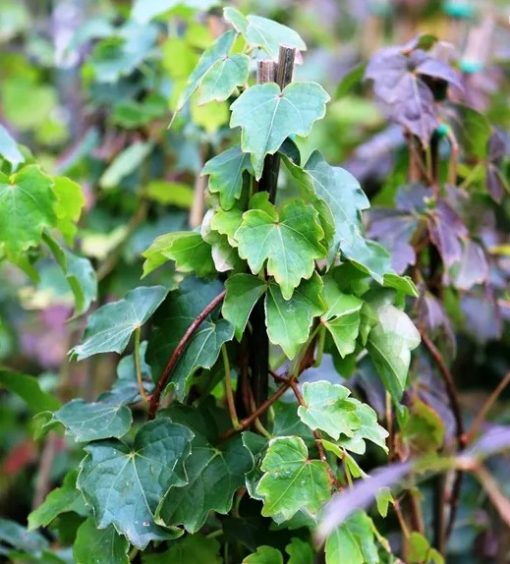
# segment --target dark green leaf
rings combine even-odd
[[[129,542],[122,536],[117,533],[113,525],[103,529],[98,529],[95,524],[94,520],[91,516],[78,528],[76,539],[73,546],[73,555],[77,563],[82,564],[127,564],[131,561],[128,556]]]
[[[256,303],[265,292],[267,288],[266,282],[255,276],[247,274],[236,274],[228,279],[225,285],[226,289],[226,294],[222,309],[222,315],[226,319],[234,326],[237,340],[241,340],[251,312]]]
[[[41,390],[38,379],[32,376],[27,375],[0,368],[0,385],[21,397],[27,404],[29,408],[35,412],[46,411],[54,411],[60,407],[60,403],[55,396],[45,391]]]
[[[124,299],[103,306],[97,310],[89,317],[82,344],[76,346],[71,351],[73,356],[80,360],[99,353],[112,352],[122,353],[127,346],[133,332],[148,320],[164,300],[168,290],[160,285],[151,287],[139,287],[127,293]]]
[[[135,546],[142,549],[152,540],[175,537],[175,532],[158,527],[154,522],[153,517],[160,500],[166,491],[172,486],[186,483],[186,475],[183,463],[190,453],[190,445],[193,435],[186,427],[172,423],[165,419],[160,419],[146,424],[137,432],[132,449],[121,441],[109,440],[92,443],[84,449],[89,453],[82,462],[77,484],[88,504],[93,507],[98,527],[103,528],[112,525]]]
[[[217,540],[199,534],[187,536],[181,540],[177,541],[166,551],[161,553],[144,555],[143,560],[143,564],[217,564],[223,564],[223,560],[220,554],[220,550],[221,546]]]

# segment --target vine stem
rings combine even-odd
[[[468,445],[473,439],[479,430],[487,414],[493,406],[501,393],[510,382],[510,372],[508,372],[491,394],[477,414],[465,436],[465,441]]]
[[[458,400],[458,394],[453,377],[441,353],[424,330],[420,329],[421,338],[428,351],[438,368],[444,380],[448,397],[456,425],[456,438],[459,452],[463,450],[466,444],[466,440],[459,401]],[[436,531],[437,547],[440,552],[444,552],[444,545],[453,527],[455,521],[457,508],[462,482],[462,470],[457,470],[455,474],[454,480],[449,501],[449,506],[450,512],[447,526],[445,532],[442,523],[442,519],[436,519]],[[438,504],[442,516],[442,510],[443,504],[442,501]]]
[[[225,345],[222,345],[222,356],[224,365],[225,377],[224,381],[225,385],[225,392],[227,403],[228,408],[231,420],[233,427],[237,429],[239,426],[239,421],[235,405],[235,402],[232,387],[230,364],[227,351]]]
[[[147,403],[150,400],[145,390],[142,376],[141,363],[140,352],[141,332],[141,328],[137,327],[135,331],[134,338],[134,348],[133,352],[135,368],[136,376],[139,392],[143,400]]]
[[[149,420],[154,419],[156,413],[159,407],[160,398],[178,361],[184,352],[190,339],[206,318],[224,299],[226,291],[224,290],[214,298],[199,314],[188,328],[173,351],[158,381],[155,389],[150,399],[149,411],[148,416]]]

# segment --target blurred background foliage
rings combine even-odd
[[[170,8],[178,2],[82,0],[2,0],[0,7],[0,122],[23,147],[27,157],[32,153],[50,174],[68,175],[82,187],[86,202],[76,247],[93,262],[98,274],[98,298],[93,307],[123,296],[141,277],[141,254],[158,234],[200,225],[204,212],[204,178],[199,175],[204,163],[217,151],[228,133],[228,102],[198,106],[195,99],[179,116],[170,131],[168,125],[172,109],[200,55],[224,29],[219,3],[201,0],[162,14],[161,4]],[[506,284],[510,273],[509,205],[510,59],[510,10],[506,1],[488,0],[254,0],[229,3],[244,11],[275,19],[297,30],[309,47],[296,75],[321,82],[332,96],[327,116],[300,147],[305,156],[316,146],[332,164],[342,165],[358,177],[373,203],[370,231],[401,258],[410,250],[405,246],[418,231],[416,215],[400,203],[410,189],[410,157],[400,118],[391,115],[362,77],[368,60],[384,46],[405,44],[419,34],[436,36],[442,43],[434,48],[460,72],[464,91],[439,100],[434,120],[455,130],[455,117],[466,111],[456,132],[463,156],[457,171],[458,184],[470,195],[466,205],[457,197],[454,206],[483,252],[463,262],[465,273],[450,273],[439,300],[427,290],[414,307],[414,317],[432,330],[450,360],[468,421],[510,368],[508,324],[510,301]],[[91,400],[112,381],[113,361],[107,356],[69,365],[66,352],[76,343],[85,323],[81,318],[71,319],[73,299],[69,287],[54,259],[47,255],[35,261],[36,277],[0,261],[0,363],[38,377],[41,387],[64,401],[77,396]],[[47,440],[36,440],[39,422],[22,399],[0,391],[0,515],[25,523],[27,514],[79,459],[80,453],[60,436],[52,433]],[[457,524],[449,546],[451,562],[497,562],[510,548],[509,535],[474,482],[465,479]],[[418,452],[421,433],[451,433],[451,415],[436,390],[429,364],[421,357],[414,367],[416,393],[422,394],[432,412],[422,418],[415,438]],[[509,423],[510,393],[503,393],[490,418],[496,423]],[[499,458],[491,467],[506,494],[510,495],[507,458]],[[171,285],[176,275],[169,268],[152,273],[145,282]],[[61,537],[72,536],[72,518],[56,521]],[[445,133],[439,151],[448,152]],[[471,110],[458,110],[457,103],[468,105]],[[415,263],[404,259],[403,271]]]

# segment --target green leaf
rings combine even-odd
[[[147,185],[145,189],[145,194],[151,199],[165,205],[173,205],[180,208],[188,209],[191,207],[193,200],[193,191],[191,187],[186,184],[178,182],[170,182],[163,180],[152,180]]]
[[[15,549],[26,552],[30,554],[36,553],[36,554],[48,547],[48,541],[40,534],[34,531],[30,532],[16,522],[4,518],[0,518],[0,554],[5,554],[5,546],[1,543],[5,543]]]
[[[326,104],[330,98],[323,88],[319,84],[312,82],[293,82],[281,91],[278,85],[274,83],[268,83],[255,85],[244,91],[241,95],[231,106],[232,113],[230,125],[234,127],[242,127],[241,145],[243,152],[251,153],[251,160],[257,181],[261,177],[264,164],[264,157],[268,154],[274,154],[280,147],[287,137],[294,135],[306,136],[310,133],[313,123],[324,117]]]
[[[223,564],[223,560],[220,554],[221,546],[217,540],[198,534],[187,536],[186,537],[173,543],[167,551],[156,554],[146,554],[143,558],[143,564],[192,564],[196,563],[209,564]]]
[[[39,527],[47,527],[59,514],[70,512],[74,512],[82,516],[86,516],[88,512],[83,500],[82,495],[76,487],[77,470],[71,470],[65,477],[62,486],[51,491],[46,497],[42,504],[30,513],[28,517],[28,529],[32,530]]]
[[[247,556],[243,559],[242,564],[283,564],[283,557],[280,551],[275,548],[266,545],[262,545],[257,548],[256,552],[251,554]]]
[[[158,523],[161,522],[168,526],[177,525],[183,525],[189,533],[196,533],[204,524],[210,511],[226,514],[231,510],[234,494],[244,483],[246,473],[253,468],[253,459],[249,451],[244,445],[240,436],[228,441],[221,450],[210,445],[205,439],[197,436],[193,441],[191,454],[185,463],[185,470],[188,482],[186,485],[169,489],[158,508],[156,515]]]
[[[268,203],[267,210],[253,209],[244,213],[242,223],[235,233],[241,258],[246,259],[253,274],[259,274],[267,260],[267,273],[275,278],[276,282],[280,285],[283,297],[287,300],[291,298],[294,290],[303,278],[308,279],[313,275],[316,260],[325,256],[325,249],[321,243],[324,233],[318,222],[318,214],[314,208],[300,200],[295,200],[284,205],[280,212]]]
[[[206,163],[202,171],[202,175],[209,175],[208,189],[213,194],[218,193],[221,207],[226,210],[230,210],[241,196],[243,184],[243,173],[246,171],[251,174],[253,173],[250,161],[250,155],[247,153],[243,153],[239,147],[232,147],[211,159]]]
[[[222,308],[222,315],[235,327],[235,335],[238,341],[240,341],[246,327],[251,312],[257,302],[265,292],[267,288],[266,282],[255,276],[241,273],[230,277],[226,282],[226,294]]]
[[[99,185],[105,189],[109,189],[117,187],[125,177],[132,173],[140,166],[151,151],[153,146],[152,143],[138,141],[129,146],[120,153],[115,158],[102,175],[99,181]]]
[[[86,442],[109,438],[120,438],[128,432],[132,423],[131,409],[120,403],[116,394],[107,393],[102,396],[99,401],[88,403],[81,399],[74,399],[67,403],[54,414],[54,419],[63,425],[76,442]]]
[[[175,266],[177,271],[186,273],[193,272],[198,276],[206,276],[215,272],[215,267],[211,253],[211,245],[204,241],[200,233],[191,231],[183,231],[181,232],[172,232],[157,237],[151,245],[142,255],[147,259],[144,263],[144,276],[146,276],[151,272],[169,260],[175,261]]]
[[[173,119],[191,97],[195,91],[199,90],[199,103],[203,104],[214,100],[221,101],[228,99],[238,86],[246,82],[249,74],[249,57],[243,54],[229,55],[237,35],[233,30],[229,30],[219,37],[212,46],[205,50],[188,80],[186,87],[179,99]]]
[[[91,516],[78,528],[76,539],[73,545],[73,555],[76,562],[80,564],[129,564],[130,560],[128,556],[129,542],[122,536],[120,536],[112,525],[104,529],[98,529],[95,524],[94,520]]]
[[[229,244],[234,247],[237,247],[237,242],[235,238],[235,233],[241,224],[242,220],[242,214],[241,210],[234,208],[235,209],[228,210],[218,209],[212,217],[210,225],[211,230],[218,232],[219,234],[227,236]]]
[[[18,147],[17,143],[11,136],[4,126],[0,124],[0,156],[11,164],[12,169],[15,170],[19,165],[25,161],[25,159]]]
[[[313,430],[319,429],[338,440],[342,434],[350,438],[361,424],[357,412],[355,400],[349,398],[350,392],[346,387],[321,380],[321,381],[303,384],[303,397],[306,405],[298,407],[298,414],[301,420]]]
[[[365,440],[369,440],[380,447],[387,453],[386,439],[389,433],[377,422],[377,414],[369,405],[353,399],[356,407],[356,414],[360,421],[359,425],[350,436],[346,438],[342,437],[339,440],[339,444],[348,450],[357,454],[364,454],[366,450],[366,445]]]
[[[64,177],[55,177],[54,180],[53,190],[56,197],[56,202],[54,208],[57,219],[57,227],[63,235],[66,242],[70,245],[72,245],[77,229],[76,224],[80,217],[82,209],[85,204],[85,197],[80,186],[68,178]]]
[[[262,497],[264,503],[261,515],[273,517],[276,522],[288,520],[300,510],[304,510],[312,514],[316,514],[330,495],[331,486],[326,463],[321,460],[308,460],[308,450],[302,438],[298,437],[279,437],[271,440],[266,454],[262,462],[261,469],[264,473],[256,489],[256,493]]]
[[[193,435],[190,430],[181,425],[172,423],[164,419],[158,419],[142,426],[136,435],[133,448],[118,440],[109,440],[93,443],[84,448],[88,454],[82,462],[77,484],[88,504],[92,506],[99,528],[105,528],[110,525],[114,525],[118,532],[126,536],[131,544],[142,550],[152,540],[162,540],[172,535],[171,531],[166,531],[155,525],[153,515],[161,498],[170,486],[186,483],[186,475],[184,469],[184,461],[190,453],[190,445]]]
[[[55,226],[56,220],[54,208],[56,201],[52,188],[52,180],[35,165],[24,166],[18,173],[9,177],[0,172],[0,245],[8,259],[15,261],[21,259],[23,255],[29,248],[40,245],[43,229]]]
[[[289,300],[285,300],[278,285],[270,282],[265,304],[266,322],[269,340],[274,344],[280,346],[289,359],[293,359],[301,347],[308,339],[314,319],[324,311],[325,305],[322,296],[323,283],[320,277],[315,273],[309,280],[305,280],[297,287]]]
[[[133,332],[148,320],[164,300],[168,290],[160,285],[150,287],[139,287],[127,293],[124,299],[104,305],[93,313],[89,318],[84,335],[85,339],[82,344],[78,345],[72,349],[71,354],[80,360],[99,353],[112,352],[122,353],[127,346]]]
[[[46,232],[42,235],[44,240],[53,254],[65,277],[73,294],[75,302],[75,316],[80,315],[89,309],[91,302],[97,299],[97,279],[96,274],[90,262],[87,258],[77,256],[61,246],[50,234]]]
[[[35,412],[48,411],[54,411],[60,407],[60,403],[56,397],[50,393],[43,391],[40,387],[38,379],[32,376],[14,372],[0,367],[0,386],[5,388],[21,397],[26,403],[29,408]]]
[[[412,531],[409,537],[409,552],[408,557],[410,564],[419,564],[425,562],[428,564],[432,563],[437,564],[444,564],[444,557],[435,549],[431,547],[427,539],[423,535],[416,531]]]
[[[345,294],[340,291],[334,279],[328,277],[325,279],[324,292],[324,297],[328,308],[322,319],[322,323],[329,331],[339,353],[342,358],[355,351],[357,337],[359,333],[361,317],[360,314],[363,303],[358,297],[350,294]]]
[[[249,45],[262,48],[273,60],[278,60],[279,49],[280,45],[292,47],[302,51],[306,50],[306,45],[302,39],[293,29],[267,18],[253,15],[245,16],[235,8],[229,7],[224,8],[224,18],[231,23],[237,31],[243,34]]]
[[[341,562],[352,564],[378,564],[380,560],[375,542],[374,527],[370,518],[365,512],[358,512],[354,514],[328,537],[325,547],[326,559],[326,564],[337,564]]]
[[[187,278],[176,291],[170,293],[167,299],[153,320],[153,329],[147,352],[148,363],[152,366],[156,377],[160,374],[178,343],[197,316],[212,300],[221,290],[221,284],[202,282],[197,279]],[[220,353],[222,345],[233,338],[234,328],[229,322],[223,319],[218,319],[218,312],[215,311],[203,321],[200,327],[192,336],[184,352],[175,366],[169,386],[175,389],[176,396],[179,401],[183,401],[189,388],[193,374],[200,368],[210,369],[216,361]]]
[[[315,560],[315,556],[314,551],[311,545],[307,542],[293,536],[290,543],[285,547],[285,550],[289,556],[288,564],[314,564]]]
[[[420,337],[419,332],[406,314],[391,304],[384,303],[372,305],[377,318],[377,323],[370,332],[367,343],[367,348],[378,373],[384,385],[395,401],[399,401],[406,386],[407,376],[412,352],[420,344]]]

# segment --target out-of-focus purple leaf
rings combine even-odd
[[[431,78],[441,86],[441,83],[454,85],[459,89],[463,88],[458,74],[448,64],[410,43],[403,47],[392,47],[384,48],[374,54],[367,66],[364,77],[373,81],[374,91],[377,97],[389,113],[389,117],[404,128],[420,138],[423,144],[427,145],[432,134],[439,124],[437,108],[435,102],[434,93],[427,83]]]
[[[452,358],[456,356],[456,339],[451,322],[439,300],[434,295],[429,292],[425,292],[421,294],[418,304],[418,311],[420,323],[424,324],[428,334],[434,337],[442,337],[448,348]]]
[[[335,495],[328,504],[324,508],[323,516],[318,529],[318,536],[320,540],[323,540],[329,535],[351,515],[356,511],[366,509],[374,500],[377,494],[381,489],[394,487],[402,481],[408,474],[412,468],[411,462],[401,463],[393,464],[375,471],[369,478],[355,482],[352,488]]]
[[[356,148],[352,156],[342,165],[363,184],[369,181],[382,180],[388,176],[393,168],[394,160],[394,151],[404,144],[405,140],[400,127],[396,124],[392,124],[369,139]]]
[[[416,260],[416,255],[413,247],[409,242],[418,225],[418,219],[412,216],[395,210],[378,209],[373,211],[370,215],[371,220],[368,233],[370,237],[378,241],[389,250],[392,256],[392,266],[396,273],[403,274],[409,265],[414,265]]]
[[[482,344],[488,341],[500,338],[502,333],[502,320],[497,303],[493,297],[485,295],[481,296],[469,294],[461,296],[461,307],[465,317],[465,322],[464,326],[466,331],[475,338],[475,340]]]
[[[396,198],[396,207],[400,210],[412,213],[422,213],[425,211],[427,199],[432,197],[432,190],[429,188],[421,184],[411,184],[403,186],[398,190]]]
[[[489,268],[484,251],[480,245],[470,239],[465,240],[467,241],[463,241],[463,251],[460,261],[456,264],[452,270],[451,277],[456,288],[467,291],[477,284],[482,284],[488,279],[489,273]]]
[[[428,217],[428,224],[430,239],[437,249],[444,263],[447,267],[451,267],[457,262],[461,260],[462,254],[462,249],[461,240],[466,237],[468,233],[466,228],[457,214],[445,200],[439,200],[436,209],[431,212]]]

